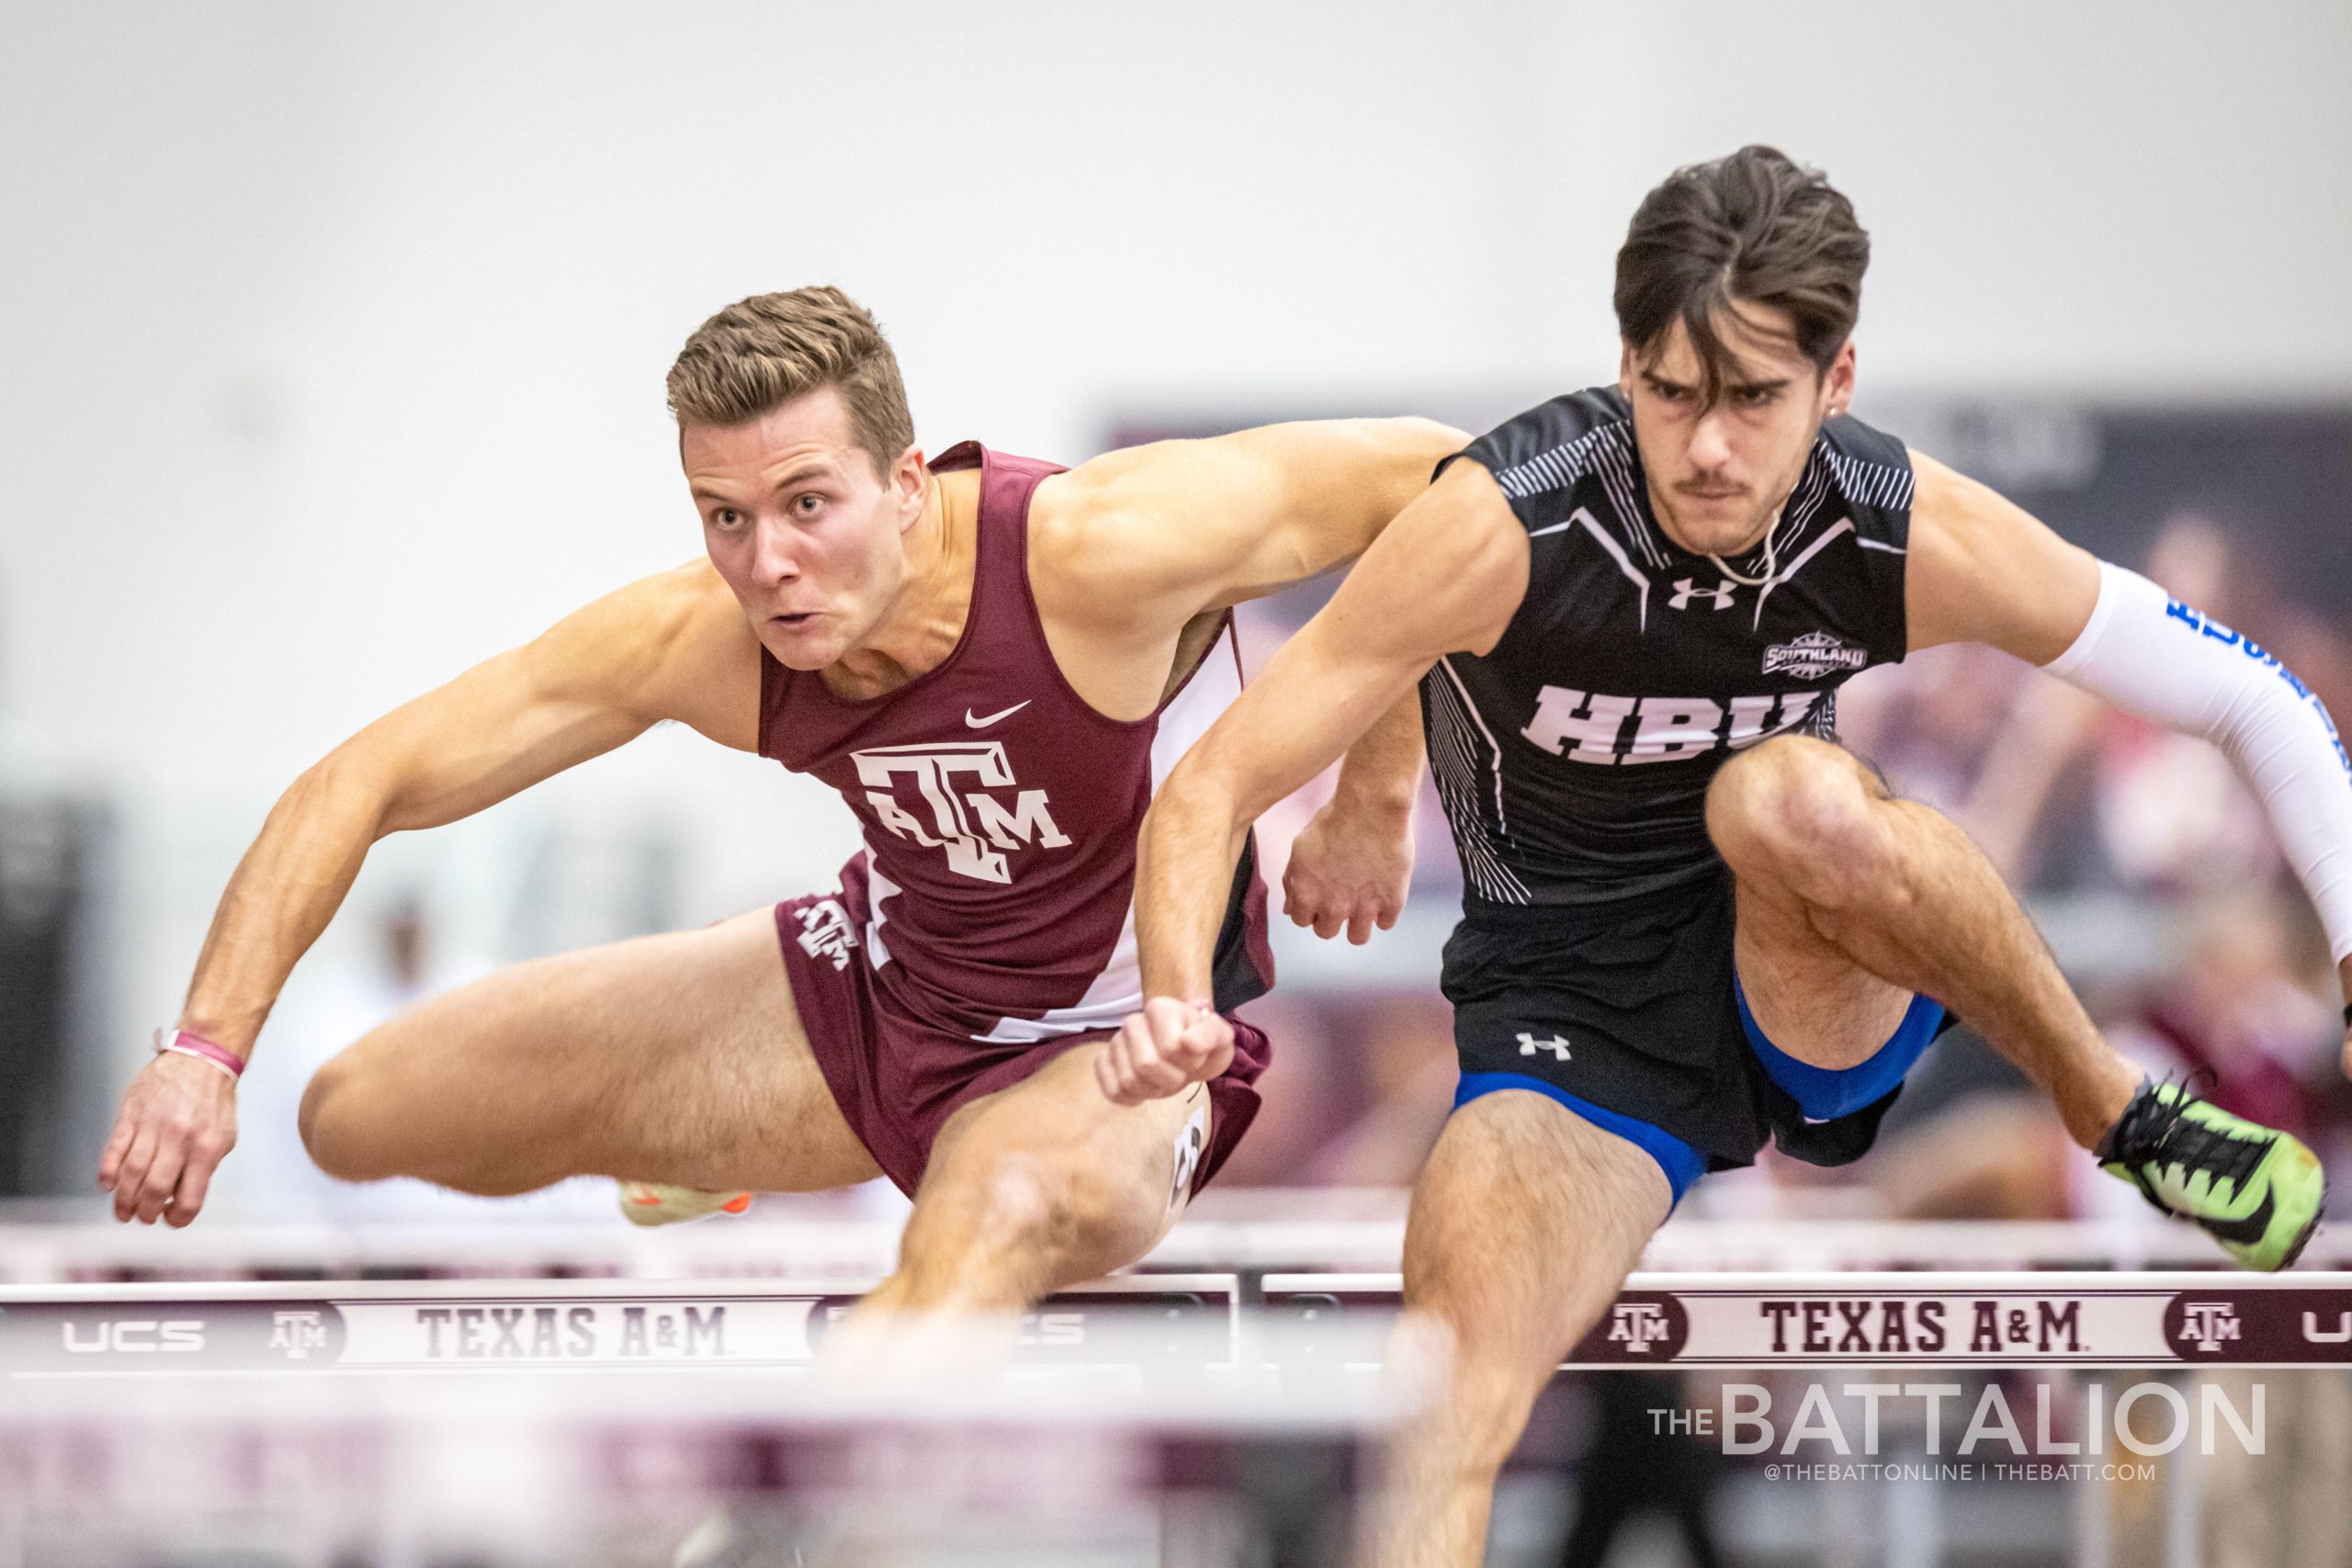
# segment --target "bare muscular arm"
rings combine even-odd
[[[1530,558],[1525,534],[1485,468],[1465,459],[1454,464],[1381,534],[1320,613],[1273,657],[1264,672],[1174,769],[1145,819],[1138,872],[1137,924],[1147,1010],[1130,1020],[1101,1061],[1104,1091],[1125,1103],[1168,1094],[1222,1070],[1232,1043],[1223,1021],[1194,1007],[1207,998],[1214,943],[1243,834],[1259,812],[1310,778],[1394,708],[1438,658],[1456,650],[1487,651],[1503,633],[1525,592]]]
[[[1199,618],[1351,562],[1425,488],[1437,463],[1467,441],[1458,430],[1418,418],[1297,423],[1267,426],[1211,439],[1156,443],[1104,455],[1045,483],[1033,508],[1032,581],[1058,661],[1086,699],[1114,717],[1138,718],[1158,705],[1179,638]]]
[[[1118,717],[1140,716],[1159,702],[1171,648],[1189,648],[1208,619],[1240,603],[1350,562],[1425,488],[1437,463],[1466,442],[1462,432],[1428,420],[1402,418],[1291,423],[1209,439],[1157,443],[1104,455],[1054,481],[1039,494],[1058,524],[1058,547],[1032,570],[1057,657],[1085,697]],[[1412,871],[1411,812],[1423,764],[1419,708],[1410,692],[1346,759],[1338,792],[1294,843],[1283,883],[1284,911],[1326,937],[1345,931],[1359,942],[1396,919]]]
[[[1984,643],[2039,666],[2058,658],[2085,628],[2099,592],[2098,559],[1990,489],[1916,451],[1911,455],[1917,478],[1905,582],[1909,646],[1914,650],[1957,642]]]
[[[699,562],[629,586],[575,613],[527,645],[500,655],[368,726],[299,778],[279,800],[230,881],[199,955],[179,1025],[245,1057],[293,965],[324,929],[356,876],[368,847],[386,834],[456,821],[622,743],[665,718],[684,721],[717,741],[748,750],[757,749],[758,646],[731,594],[707,563]],[[232,1084],[206,1063],[166,1055],[150,1063],[130,1088],[100,1166],[100,1188],[115,1191],[117,1217],[187,1223],[200,1208],[211,1170],[234,1139]]]
[[[1467,443],[1464,433],[1427,419],[1396,418],[1301,422],[1263,426],[1210,439],[1159,442],[1105,454],[1064,475],[1067,491],[1082,513],[1090,577],[1113,574],[1146,616],[1181,626],[1197,614],[1269,593],[1353,559],[1428,484],[1438,462]]]

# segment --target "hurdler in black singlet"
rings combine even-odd
[[[1777,733],[1834,736],[1835,688],[1861,669],[1905,657],[1905,560],[1914,477],[1904,444],[1848,417],[1826,421],[1769,541],[1723,570],[1669,539],[1650,509],[1626,400],[1612,387],[1562,396],[1518,416],[1464,449],[1492,474],[1531,538],[1527,596],[1492,652],[1443,659],[1422,682],[1429,751],[1465,870],[1465,909],[1590,904],[1697,882],[1718,866],[1702,822],[1703,795],[1718,767],[1739,750]]]
[[[1464,918],[1446,947],[1443,976],[1464,1074],[1458,1102],[1502,1089],[1536,1089],[1652,1152],[1678,1193],[1702,1169],[1747,1163],[1769,1136],[1800,1159],[1839,1164],[1867,1149],[1894,1089],[1862,1108],[1813,1115],[1787,1087],[1788,1060],[1761,1039],[1741,1001],[1734,967],[1734,882],[1704,828],[1704,795],[1717,771],[1736,753],[1781,734],[1834,739],[1836,688],[1862,669],[1905,657],[1905,570],[1915,477],[1904,444],[1847,417],[1826,422],[1768,540],[1722,565],[1668,538],[1652,511],[1624,396],[1606,388],[1560,397],[1513,419],[1458,453],[1484,466],[1529,534],[1530,574],[1526,595],[1491,653],[1442,659],[1421,683],[1429,753],[1464,869]],[[1881,1066],[1900,1073],[1944,1016],[1923,998]]]

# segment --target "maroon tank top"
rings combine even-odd
[[[1151,716],[1126,722],[1102,716],[1070,688],[1050,653],[1026,570],[1028,506],[1036,486],[1060,466],[992,452],[967,441],[932,461],[933,472],[980,468],[974,585],[962,637],[943,662],[887,694],[861,701],[833,694],[817,673],[790,670],[762,650],[761,752],[795,771],[812,773],[837,790],[861,819],[866,849],[845,868],[843,892],[876,989],[906,1016],[978,1040],[1016,1043],[1114,1027],[1141,1002],[1132,909],[1137,829],[1158,782],[1240,690],[1240,667],[1230,618],[1188,679]],[[1272,977],[1254,856],[1244,855],[1218,947],[1217,1005],[1227,1010],[1264,992]]]

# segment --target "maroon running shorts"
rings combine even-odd
[[[1022,1081],[1073,1045],[1109,1037],[1110,1031],[1092,1031],[1035,1043],[988,1043],[907,1016],[876,987],[847,897],[837,892],[779,903],[775,911],[781,948],[799,1020],[821,1072],[849,1125],[892,1182],[911,1197],[928,1161],[933,1140],[953,1112],[968,1101]],[[1227,1072],[1208,1083],[1212,1107],[1210,1132],[1191,1184],[1195,1193],[1216,1173],[1254,1119],[1261,1100],[1252,1085],[1269,1061],[1270,1044],[1261,1030],[1233,1017],[1235,1053]]]

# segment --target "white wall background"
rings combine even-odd
[[[1255,408],[1491,415],[1611,369],[1610,262],[1634,203],[1672,165],[1765,139],[1831,171],[1877,238],[1862,337],[1865,378],[1910,388],[2057,388],[2166,399],[2352,392],[2352,8],[2340,0],[1983,0],[1968,5],[1790,3],[992,5],[44,4],[0,2],[0,712],[20,767],[35,761],[126,803],[119,1005],[128,1019],[169,1011],[213,894],[277,787],[359,722],[611,587],[698,548],[660,397],[671,354],[705,314],[741,294],[825,279],[847,286],[892,330],[930,445],[963,437],[1075,459],[1119,412]],[[661,734],[564,782],[514,821],[658,822],[686,857],[685,921],[815,883],[849,846],[846,817],[762,764]]]

